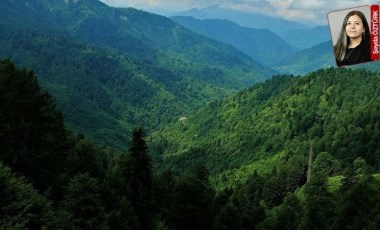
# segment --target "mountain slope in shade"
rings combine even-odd
[[[314,71],[320,68],[337,67],[335,60],[331,41],[328,41],[315,46],[308,49],[302,50],[296,53],[285,58],[276,65],[272,67],[283,73],[300,74],[305,74],[309,72]],[[343,68],[358,69],[367,69],[371,71],[380,71],[380,61],[371,61],[373,62],[362,63],[355,65],[347,66]]]
[[[268,29],[278,34],[285,31],[295,29],[304,29],[308,28],[306,25],[296,22],[268,16],[256,13],[251,12],[247,13],[239,11],[223,8],[218,5],[214,5],[212,6],[200,9],[196,8],[170,15],[171,16],[191,16],[198,19],[226,19],[237,23],[242,26],[246,27],[255,28]]]
[[[237,67],[241,69],[253,68],[257,78],[263,77],[263,73],[274,73],[269,69],[264,67],[257,63],[246,55],[232,47],[196,34],[175,24],[169,19],[162,16],[156,15],[131,8],[126,9],[110,7],[96,0],[80,0],[76,1],[68,0],[59,0],[47,1],[43,0],[35,1],[21,1],[17,6],[7,3],[12,1],[8,0],[2,3],[4,7],[2,13],[6,14],[16,22],[20,14],[8,14],[8,7],[19,8],[24,11],[27,10],[36,11],[36,15],[40,17],[45,17],[52,27],[63,27],[69,35],[82,42],[111,49],[118,52],[123,52],[131,56],[154,62],[157,64],[163,64],[161,59],[171,59],[174,57],[180,61],[190,62],[202,65],[206,64],[231,68]],[[234,80],[239,81],[238,77],[234,73],[234,76],[224,78],[229,86]],[[244,84],[251,78],[251,82],[256,77],[243,74]],[[42,25],[35,25],[34,29],[42,29]],[[218,80],[224,80],[222,75]],[[231,77],[236,79],[231,81]],[[2,22],[6,25],[7,21]]]
[[[283,39],[288,43],[296,47],[304,49],[310,48],[319,44],[327,41],[331,41],[331,37],[329,27],[327,26],[318,26],[316,27],[304,29],[296,29],[284,31],[278,34]]]
[[[231,45],[244,52],[257,61],[266,65],[270,66],[287,56],[296,52],[298,50],[287,43],[275,34],[267,29],[255,29],[244,27],[242,27],[235,23],[227,20],[213,19],[198,20],[192,17],[176,16],[171,18],[172,20],[185,27],[193,31]]]
[[[7,0],[0,2],[0,14],[3,18],[0,22],[0,58],[10,58],[19,66],[34,70],[39,77],[42,84],[53,93],[68,122],[69,126],[91,137],[100,144],[123,148],[127,147],[126,136],[134,127],[141,125],[150,130],[155,129],[204,104],[208,101],[219,98],[240,88],[263,80],[275,72],[259,64],[245,54],[229,45],[211,39],[184,28],[164,17],[133,9],[112,8],[95,0],[55,0],[51,1]]]
[[[332,45],[331,41],[328,41],[315,46],[308,49],[302,50],[296,53],[285,58],[277,64],[276,69],[281,72],[285,73],[300,74],[304,74],[316,70],[320,68],[325,68],[333,66],[336,66]]]

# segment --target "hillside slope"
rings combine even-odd
[[[167,18],[130,8],[126,9],[112,8],[96,0],[11,1],[7,0],[0,3],[0,13],[2,17],[0,24],[0,59],[9,58],[19,66],[33,69],[39,77],[42,84],[53,93],[66,118],[68,125],[76,131],[83,132],[100,144],[126,149],[126,133],[132,132],[132,127],[143,126],[150,130],[156,129],[210,100],[219,98],[236,90],[263,80],[275,72],[257,63],[246,55],[230,46],[194,33],[176,24]]]
[[[206,164],[211,171],[216,183],[226,185],[243,179],[255,170],[267,172],[276,165],[277,161],[295,155],[302,156],[306,160],[311,150],[315,156],[322,152],[328,152],[341,163],[343,169],[351,164],[357,157],[361,157],[376,169],[380,168],[380,128],[379,124],[380,104],[379,78],[378,74],[362,70],[353,70],[328,68],[308,74],[304,77],[279,76],[253,87],[225,100],[212,103],[197,112],[151,136],[151,144],[156,158],[160,159],[160,167],[169,167],[179,170],[198,163]]]
[[[198,19],[226,19],[237,23],[242,26],[246,27],[255,28],[268,29],[278,34],[289,30],[300,29],[304,29],[309,28],[305,25],[297,22],[274,17],[268,16],[263,14],[252,12],[244,12],[236,10],[225,8],[221,6],[216,4],[208,7],[199,9],[197,8],[192,8],[192,9],[177,13],[170,16],[191,16]]]
[[[327,41],[307,49],[302,50],[288,56],[282,60],[277,63],[275,68],[279,71],[284,73],[299,74],[305,74],[312,71],[322,68],[332,67],[332,66],[336,67],[336,63],[334,57],[333,47],[332,46],[331,41]]]
[[[244,52],[254,59],[267,66],[271,66],[287,56],[296,52],[298,49],[292,46],[287,43],[277,35],[267,29],[255,29],[244,27],[242,27],[235,23],[227,20],[213,19],[198,20],[192,17],[177,16],[175,17],[171,17],[172,20],[183,26],[196,32],[233,46]]]
[[[279,33],[279,36],[291,45],[304,49],[310,48],[324,42],[332,40],[331,39],[331,37],[329,28],[326,24],[326,26],[317,26],[312,28],[288,30],[281,33]]]

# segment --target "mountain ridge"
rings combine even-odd
[[[305,74],[309,72],[314,71],[320,68],[326,68],[336,66],[333,49],[331,41],[327,41],[307,49],[301,50],[294,54],[292,54],[280,61],[276,65],[276,69],[281,72],[296,74]]]
[[[279,18],[275,18],[261,14],[252,12],[246,13],[229,9],[223,8],[219,5],[214,5],[200,9],[196,8],[193,8],[189,10],[171,14],[168,16],[192,16],[198,19],[227,19],[231,21],[235,22],[241,26],[253,28],[265,28],[271,30],[272,32],[279,33],[287,30],[294,29],[305,29],[309,27],[299,22],[291,21]]]
[[[304,77],[284,76],[278,76],[252,87],[224,100],[216,101],[188,116],[186,120],[177,122],[153,134],[150,138],[150,142],[160,165],[164,168],[168,167],[175,171],[188,167],[194,164],[205,164],[209,169],[213,178],[213,183],[219,188],[226,184],[234,184],[244,180],[246,175],[251,175],[256,169],[261,173],[269,173],[278,161],[294,156],[301,156],[306,163],[312,140],[315,156],[322,152],[327,152],[340,161],[343,167],[350,165],[357,157],[361,157],[376,169],[380,167],[378,159],[378,145],[368,148],[375,143],[380,143],[379,138],[380,128],[376,122],[379,112],[380,102],[378,74],[364,70],[326,68],[308,74]]]
[[[311,28],[301,29],[293,29],[285,31],[281,33],[279,33],[279,36],[287,42],[292,45],[302,49],[307,49],[324,42],[330,41],[331,39],[330,30],[328,26],[327,25],[323,25],[321,26],[316,26]]]
[[[70,2],[56,0],[52,1],[6,1],[0,2],[0,12],[4,19],[0,23],[2,30],[0,34],[0,58],[10,58],[18,65],[35,70],[44,86],[57,94],[57,100],[69,124],[90,137],[97,136],[96,141],[106,145],[108,140],[93,132],[86,132],[86,128],[93,128],[80,114],[74,111],[75,105],[92,105],[89,120],[100,122],[98,127],[107,126],[99,129],[106,136],[114,136],[110,142],[112,146],[127,146],[122,140],[125,136],[117,133],[129,133],[133,126],[145,125],[149,131],[209,101],[265,79],[274,71],[259,64],[233,47],[194,33],[176,24],[167,18],[130,8],[126,9],[112,8],[95,0]],[[30,14],[24,14],[31,6],[37,10]],[[97,118],[97,112],[108,123],[107,125]],[[68,98],[63,95],[76,95]],[[114,122],[118,124],[112,129]]]
[[[255,60],[265,65],[270,66],[287,56],[296,52],[298,49],[290,45],[283,40],[276,34],[267,29],[256,29],[240,26],[236,23],[225,19],[206,19],[200,20],[190,16],[175,16],[170,18],[183,26],[196,32],[231,45],[237,48],[247,54]]]

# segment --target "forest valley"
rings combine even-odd
[[[126,142],[127,150],[98,146],[82,134],[71,131],[65,126],[63,114],[57,109],[54,98],[41,87],[33,71],[16,67],[10,60],[2,60],[0,64],[0,195],[0,229],[211,229],[380,229],[380,162],[380,111],[379,74],[365,70],[327,69],[316,71],[304,77],[278,76],[224,99],[210,103],[192,114],[184,121],[177,121],[147,135],[142,127],[135,128]]]

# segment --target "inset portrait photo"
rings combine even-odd
[[[337,66],[347,66],[362,63],[373,61],[379,57],[373,54],[374,49],[373,40],[374,42],[372,31],[373,23],[371,23],[372,14],[370,6],[362,6],[358,7],[331,12],[328,15],[328,19],[331,35],[334,53]],[[376,36],[378,39],[378,34]]]

